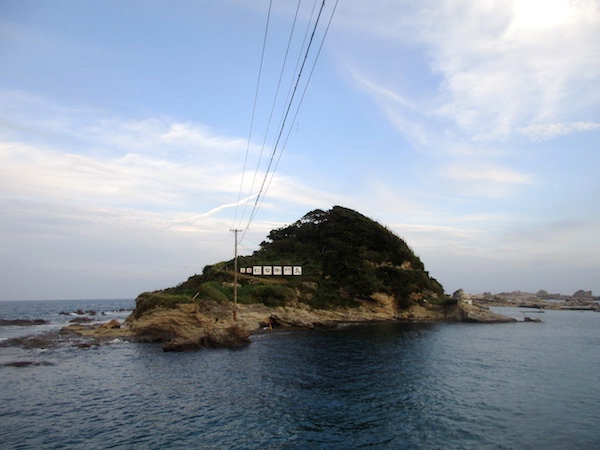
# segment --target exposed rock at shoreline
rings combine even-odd
[[[235,348],[249,344],[251,335],[279,329],[300,329],[333,328],[343,325],[374,323],[389,321],[441,321],[491,323],[511,322],[516,320],[495,314],[487,309],[455,301],[444,305],[416,304],[405,310],[400,310],[392,298],[383,294],[378,294],[373,301],[363,301],[359,307],[322,310],[314,309],[303,303],[273,308],[260,304],[245,305],[239,304],[236,309],[236,320],[233,319],[233,306],[232,302],[201,304],[179,304],[170,309],[156,308],[139,317],[130,316],[122,323],[115,319],[101,324],[72,323],[57,331],[10,339],[2,342],[0,347],[14,346],[43,349],[65,344],[84,349],[121,340],[140,343],[161,343],[164,351],[189,351],[207,348]]]
[[[47,361],[10,361],[12,362],[8,362],[0,364],[0,366],[7,367],[14,367],[19,368],[33,366],[51,366],[55,365],[54,363]]]
[[[233,303],[227,302],[222,304],[214,303],[210,305],[180,304],[168,309],[157,308],[137,318],[132,315],[122,324],[115,320],[102,325],[90,325],[72,324],[62,329],[61,334],[71,333],[99,340],[125,338],[135,342],[161,343],[164,351],[187,351],[208,348],[234,348],[250,344],[250,335],[276,329],[291,328],[301,329],[332,328],[342,325],[372,323],[387,321],[456,321],[486,323],[500,323],[517,321],[513,318],[496,314],[486,309],[457,302],[443,306],[433,306],[415,305],[400,312],[392,299],[384,295],[379,295],[376,302],[365,302],[357,308],[341,308],[325,310],[313,309],[302,303],[280,307],[270,308],[262,304],[244,305],[236,305],[236,320],[233,319]]]
[[[49,323],[45,320],[41,319],[11,319],[13,320],[0,319],[0,326],[26,326],[39,325],[43,325]]]
[[[89,323],[94,321],[96,320],[90,317],[77,317],[75,318],[70,320],[69,322],[72,323]]]
[[[600,311],[600,304],[597,303],[600,298],[592,296],[590,291],[578,291],[572,296],[557,294],[548,294],[546,291],[542,290],[536,293],[532,293],[517,291],[494,294],[489,293],[466,295],[473,304],[484,307],[501,306],[522,307],[553,310],[565,309],[568,310],[576,309],[595,310]],[[582,292],[588,296],[582,296]]]
[[[179,304],[176,308],[168,309],[157,309],[136,319],[131,316],[126,321],[128,329],[134,333],[136,342],[162,342],[164,351],[172,351],[195,350],[203,348],[224,347],[237,347],[249,343],[249,332],[239,324],[234,323],[232,319],[228,319],[223,307],[217,305],[213,308],[201,308],[195,304]],[[227,312],[231,315],[231,309]]]
[[[463,305],[461,309],[461,319],[463,322],[476,323],[501,323],[516,322],[517,320],[511,317],[505,316],[474,305]]]

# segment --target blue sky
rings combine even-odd
[[[289,116],[259,206],[239,246],[240,254],[251,254],[271,229],[291,223],[313,209],[344,205],[373,218],[405,239],[449,294],[460,287],[471,293],[545,289],[570,295],[580,288],[600,294],[600,58],[600,7],[597,1],[531,0],[473,2],[468,0],[379,1],[344,0],[326,2]],[[303,37],[314,24],[313,6],[322,2],[301,2],[285,67],[281,69],[298,2],[274,0],[269,17],[269,1],[52,1],[4,0],[0,5],[0,265],[0,299],[124,298],[177,284],[206,265],[233,258],[233,228],[245,229],[265,173],[303,54]],[[255,98],[267,18],[269,23],[258,94]],[[315,54],[334,15],[317,60]]]

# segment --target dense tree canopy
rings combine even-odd
[[[425,272],[423,264],[404,241],[387,228],[357,212],[340,206],[336,206],[327,212],[319,209],[310,212],[299,220],[288,226],[270,231],[267,241],[263,242],[260,249],[251,256],[244,258],[246,264],[302,264],[305,275],[333,285],[341,294],[353,297],[367,297],[375,292],[386,292],[394,295],[400,300],[415,292],[427,291],[436,296],[443,296],[443,288]]]
[[[259,278],[248,275],[238,277],[240,285],[239,298],[241,302],[262,302],[272,307],[294,301],[301,301],[320,308],[355,305],[357,299],[369,299],[372,294],[380,292],[392,295],[399,306],[407,306],[416,300],[441,301],[444,297],[443,287],[425,271],[423,264],[404,241],[387,228],[357,212],[336,205],[329,212],[318,209],[310,212],[293,224],[271,231],[258,250],[251,255],[239,257],[239,267],[290,265],[300,265],[304,268],[302,277]],[[231,297],[231,288],[233,260],[205,267],[202,275],[193,276],[177,287],[166,290],[168,294],[185,294],[218,301]]]

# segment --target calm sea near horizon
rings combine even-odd
[[[479,324],[445,323],[388,323],[343,327],[333,330],[282,331],[254,336],[250,346],[236,350],[220,349],[186,353],[166,353],[156,344],[135,344],[120,340],[96,347],[81,349],[67,342],[44,349],[27,349],[7,344],[9,338],[55,331],[74,317],[60,313],[80,309],[98,311],[98,320],[123,319],[134,300],[94,301],[0,302],[0,319],[47,319],[49,325],[0,327],[0,449],[184,449],[347,449],[351,448],[500,449],[600,449],[600,313],[588,311],[545,311],[541,323]],[[522,308],[493,308],[498,312],[523,319]],[[36,363],[22,368],[5,365],[19,360]]]

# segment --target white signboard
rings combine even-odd
[[[302,266],[252,266],[254,267],[240,268],[240,273],[244,273],[249,275],[258,276],[298,276],[302,275],[303,271]]]

